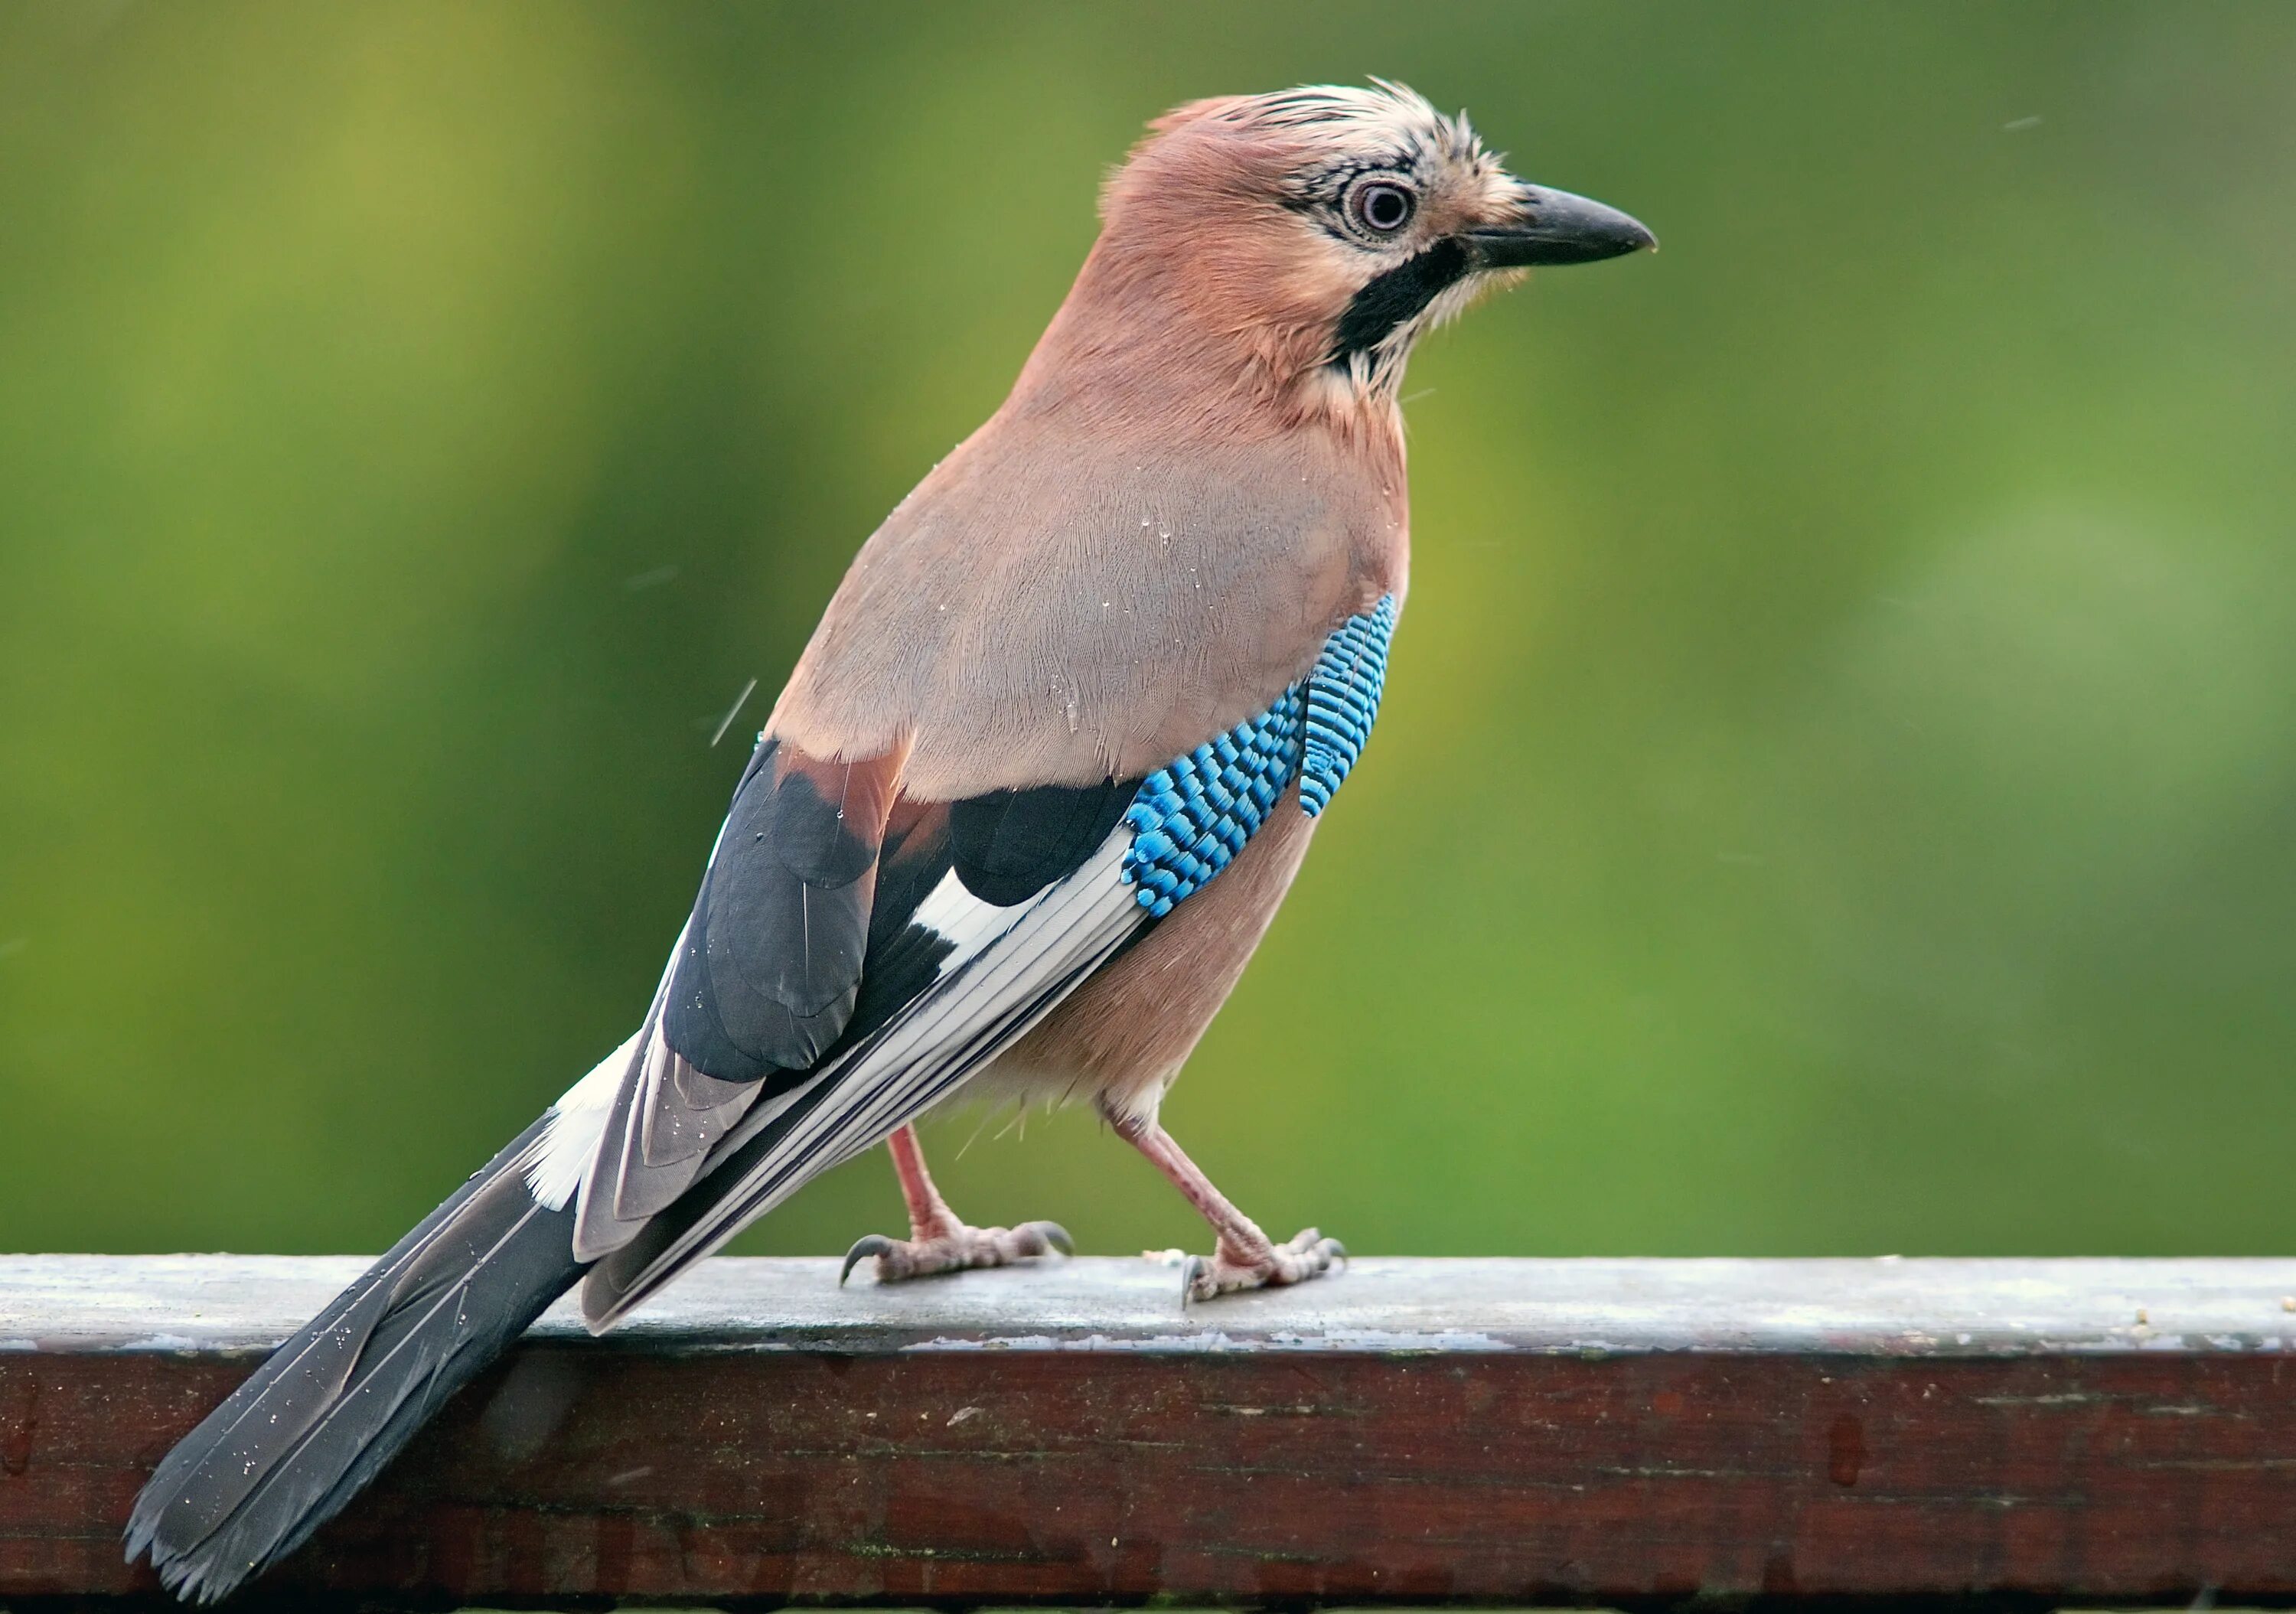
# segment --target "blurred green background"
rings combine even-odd
[[[2296,1004],[2296,13],[2267,5],[937,7],[128,5],[74,3],[0,12],[0,1249],[372,1250],[392,1240],[635,1023],[680,921],[751,732],[856,545],[925,469],[996,406],[1092,239],[1095,184],[1152,114],[1188,96],[1382,73],[1466,107],[1523,173],[1630,208],[1664,237],[1660,257],[1545,275],[1430,343],[1410,377],[1417,570],[1380,732],[1267,945],[1166,1110],[1212,1174],[1279,1235],[1313,1220],[1367,1252],[2246,1252],[2291,1249]],[[1058,1217],[1095,1252],[1207,1241],[1175,1195],[1084,1114],[935,1125],[944,1185],[974,1220]],[[882,1156],[840,1170],[744,1240],[750,1250],[829,1251],[900,1219]],[[761,688],[722,745],[709,736],[750,678]]]

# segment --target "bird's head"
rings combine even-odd
[[[1410,89],[1378,81],[1370,88],[1321,86],[1195,102],[1165,115],[1107,184],[1102,236],[1086,275],[1100,311],[1129,308],[1137,337],[1168,348],[1228,348],[1258,380],[1300,405],[1390,404],[1415,338],[1529,266],[1590,262],[1656,246],[1654,236],[1634,218],[1603,204],[1515,178],[1460,117],[1447,117]]]

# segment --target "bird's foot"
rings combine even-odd
[[[1189,1257],[1184,1267],[1183,1304],[1210,1299],[1223,1294],[1307,1282],[1346,1263],[1347,1251],[1338,1240],[1324,1237],[1312,1226],[1281,1244],[1260,1240],[1257,1248],[1237,1245],[1223,1235],[1212,1258]]]
[[[1052,1253],[1073,1254],[1073,1242],[1067,1231],[1053,1221],[1030,1221],[1012,1228],[975,1228],[951,1217],[933,1228],[915,1230],[915,1236],[905,1241],[872,1233],[858,1240],[847,1253],[840,1274],[840,1286],[861,1261],[873,1258],[876,1282],[885,1283],[972,1268],[1000,1266]]]

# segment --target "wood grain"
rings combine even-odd
[[[1177,1272],[1143,1261],[1082,1260],[880,1290],[836,1288],[831,1262],[721,1260],[601,1342],[554,1312],[511,1360],[462,1397],[373,1491],[246,1601],[249,1607],[504,1605],[617,1596],[718,1602],[1558,1602],[1650,1605],[1703,1598],[2219,1601],[2296,1599],[2295,1262],[1896,1262],[1364,1261],[1333,1282],[1179,1311]],[[0,1599],[150,1596],[152,1579],[120,1562],[118,1530],[136,1487],[159,1455],[359,1263],[226,1258],[0,1258]]]

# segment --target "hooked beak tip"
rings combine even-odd
[[[1518,218],[1505,225],[1470,232],[1465,238],[1480,266],[1493,268],[1564,265],[1599,261],[1658,247],[1657,237],[1647,226],[1626,213],[1590,199],[1538,186],[1524,185],[1522,209]]]

